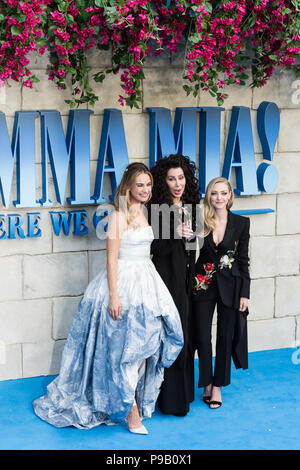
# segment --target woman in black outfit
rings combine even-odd
[[[193,314],[195,347],[198,351],[199,365],[199,387],[204,387],[203,399],[212,409],[222,406],[221,387],[230,384],[231,356],[236,367],[246,369],[248,365],[247,352],[247,325],[248,303],[250,286],[248,249],[249,243],[249,218],[234,214],[229,210],[233,203],[233,193],[230,183],[224,178],[214,178],[208,185],[204,201],[204,242],[196,266],[195,285],[193,289]],[[213,315],[216,304],[218,312],[215,366],[214,374],[212,368],[212,355],[211,332]]]
[[[164,379],[157,403],[160,410],[166,414],[173,414],[177,416],[185,416],[189,410],[189,403],[194,400],[194,350],[190,342],[190,332],[191,294],[195,262],[195,240],[194,235],[196,219],[196,205],[199,201],[199,188],[196,176],[196,167],[187,157],[177,154],[159,160],[151,170],[154,182],[149,213],[155,238],[151,245],[152,260],[156,268],[169,290],[180,314],[184,336],[184,347],[173,365],[164,371]],[[171,208],[170,219],[158,209],[163,203],[167,209]]]

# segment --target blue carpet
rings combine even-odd
[[[57,429],[39,419],[33,412],[31,404],[34,399],[43,394],[48,383],[52,380],[53,376],[0,381],[0,450],[148,450],[283,450],[298,450],[300,446],[300,365],[295,358],[296,349],[281,349],[249,353],[249,370],[236,370],[232,365],[232,384],[222,391],[223,406],[216,410],[210,410],[201,399],[202,389],[196,389],[196,397],[187,416],[182,418],[162,414],[157,410],[152,418],[144,421],[149,432],[149,436],[137,436],[129,433],[124,426],[100,426],[91,430],[81,430],[74,428]],[[195,361],[196,378],[197,382],[197,361]]]

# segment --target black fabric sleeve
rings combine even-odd
[[[159,256],[168,256],[175,248],[178,241],[174,236],[174,214],[171,213],[170,218],[170,224],[163,229],[163,217],[161,213],[156,214],[156,220],[155,224],[153,219],[151,225],[152,225],[154,236],[155,237],[151,245],[151,254]],[[156,224],[158,220],[158,225]]]
[[[245,217],[245,221],[244,228],[239,239],[238,252],[238,257],[237,259],[242,280],[240,295],[240,297],[245,297],[249,299],[250,297],[250,286],[249,263],[249,250],[250,228],[250,219]]]

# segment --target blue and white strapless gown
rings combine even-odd
[[[154,409],[163,379],[163,369],[172,365],[183,346],[183,336],[180,318],[172,297],[155,268],[150,258],[150,246],[153,239],[151,226],[127,229],[123,234],[120,245],[118,265],[118,291],[122,309],[119,320],[115,320],[108,314],[109,294],[106,268],[104,268],[88,286],[76,312],[63,352],[60,373],[47,387],[47,393],[33,402],[34,411],[42,419],[57,427],[73,426],[88,429],[103,423],[107,424],[124,422],[136,399],[141,417],[145,418],[150,417]]]

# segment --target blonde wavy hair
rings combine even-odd
[[[136,179],[139,175],[144,173],[148,175],[151,181],[151,185],[153,188],[153,179],[152,175],[147,166],[140,162],[135,162],[128,165],[124,173],[121,181],[116,191],[114,202],[115,209],[122,212],[125,216],[127,224],[130,226],[135,227],[133,222],[135,215],[131,207],[131,202],[130,189],[134,184]],[[151,192],[148,200],[143,204],[145,204],[149,201],[151,197]]]
[[[210,232],[214,231],[216,227],[215,216],[215,209],[211,203],[211,195],[213,188],[216,183],[224,183],[227,185],[228,189],[231,193],[231,196],[226,206],[228,210],[232,207],[234,199],[234,195],[231,184],[226,178],[222,177],[216,177],[210,181],[206,189],[204,200],[204,236],[207,236]]]

